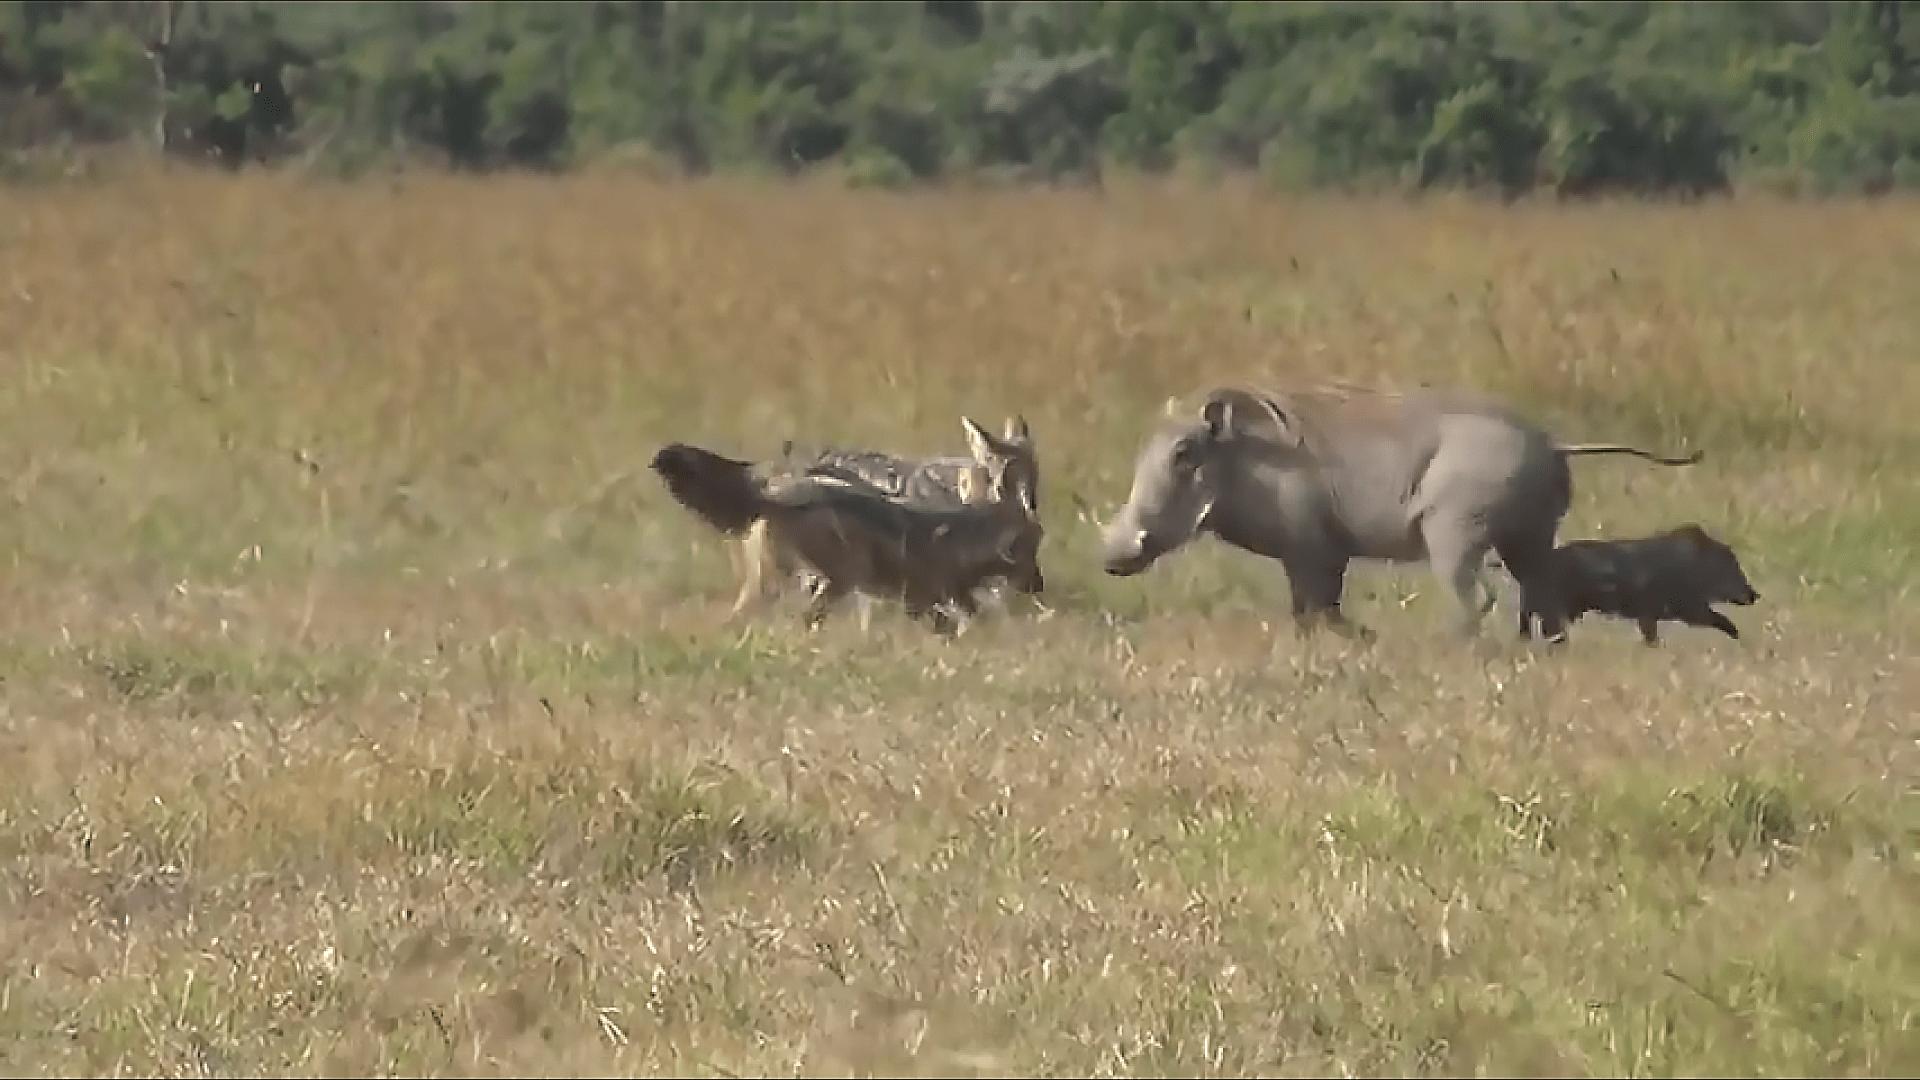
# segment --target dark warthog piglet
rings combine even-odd
[[[1738,640],[1739,630],[1727,617],[1710,607],[1717,602],[1747,607],[1760,599],[1731,548],[1706,532],[1700,525],[1692,523],[1650,536],[1623,540],[1580,540],[1562,544],[1553,551],[1550,566],[1558,582],[1569,622],[1591,611],[1636,621],[1646,645],[1658,644],[1658,623],[1668,620],[1719,631]],[[1519,626],[1523,637],[1533,637],[1536,611],[1523,604]]]

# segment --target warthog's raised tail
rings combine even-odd
[[[1695,464],[1702,459],[1703,453],[1699,449],[1684,457],[1669,457],[1639,448],[1620,444],[1590,444],[1558,445],[1557,450],[1564,455],[1631,454],[1661,464],[1671,466],[1685,466]]]
[[[752,464],[684,443],[672,443],[662,448],[655,456],[650,467],[658,475],[676,501],[718,531],[731,535],[744,534],[762,515],[765,504],[761,484],[755,476]]]

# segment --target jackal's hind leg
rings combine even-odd
[[[849,590],[843,585],[828,579],[822,578],[820,587],[814,594],[803,615],[803,623],[810,631],[818,628],[834,606],[847,595]]]
[[[735,563],[741,578],[741,586],[735,602],[728,616],[729,622],[751,609],[760,607],[767,598],[768,577],[765,564],[768,558],[767,524],[763,519],[752,524],[735,553]]]

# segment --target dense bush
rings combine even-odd
[[[980,169],[1056,178],[1095,176],[1104,165],[1159,170],[1178,163],[1259,169],[1278,182],[1307,186],[1545,188],[1568,195],[1617,190],[1699,193],[1746,181],[1815,192],[1876,191],[1920,182],[1920,3],[1874,0],[1766,3],[1271,3],[1182,0],[1087,3],[1058,0],[937,0],[892,4],[781,2],[694,4],[655,0],[342,3],[17,0],[0,4],[0,148],[15,155],[41,147],[134,140],[232,164],[297,155],[349,170],[393,159],[432,158],[458,168],[560,168],[616,154],[697,170],[750,168],[795,171],[831,164],[860,182],[892,184]]]

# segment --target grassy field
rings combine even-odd
[[[723,182],[405,176],[376,184],[170,174],[0,192],[0,890],[0,1067],[13,1074],[139,1074],[1892,1075],[1920,1069],[1920,614],[1920,203],[1546,206],[1277,200],[1235,187],[889,194]],[[1515,642],[1510,588],[1477,650],[1447,640],[1448,603],[1420,570],[1356,569],[1348,603],[1377,643],[1295,639],[1277,566],[1200,543],[1132,581],[1100,574],[1093,524],[1124,500],[1132,454],[1165,399],[1229,379],[1471,384],[1509,396],[1565,437],[1707,451],[1694,469],[1582,460],[1565,536],[1636,533],[1696,519],[1737,546],[1764,602],[1733,613],[1744,638],[1680,629],[1649,651],[1627,623],[1585,621],[1557,656]],[[645,463],[669,439],[752,457],[788,438],[962,453],[961,413],[992,426],[1019,410],[1040,450],[1051,619],[1013,608],[945,645],[886,611],[804,634],[792,606],[745,625],[722,624],[735,585],[724,544],[668,500]]]

